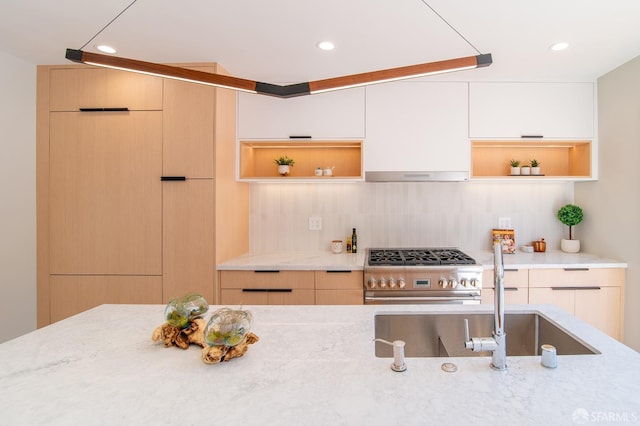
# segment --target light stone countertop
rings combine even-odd
[[[278,251],[259,253],[248,253],[217,265],[217,270],[254,270],[258,269],[275,270],[326,270],[339,269],[362,270],[365,264],[366,250],[362,249],[356,254],[334,254],[328,251]],[[609,259],[585,253],[566,253],[559,251],[550,251],[539,253],[526,253],[519,251],[513,254],[504,254],[503,259],[505,268],[520,268],[524,269],[545,268],[627,268],[627,263],[617,260]],[[493,254],[492,250],[470,251],[462,250],[473,258],[486,269],[493,269]]]
[[[547,305],[509,305],[506,312],[538,310],[600,351],[598,355],[559,355],[557,369],[543,368],[538,356],[508,357],[508,371],[498,372],[489,367],[490,358],[407,358],[408,370],[400,374],[389,369],[391,359],[374,357],[374,314],[378,312],[407,311],[446,312],[454,311],[491,312],[491,306],[416,305],[362,306],[248,306],[254,317],[253,330],[261,340],[250,347],[245,356],[223,364],[209,365],[202,363],[198,346],[185,351],[153,343],[150,338],[153,329],[164,321],[162,305],[103,305],[0,345],[0,423],[10,425],[140,425],[144,424],[175,425],[228,424],[251,425],[555,425],[640,422],[640,354],[555,307]],[[459,367],[456,373],[443,372],[440,364],[453,361]]]

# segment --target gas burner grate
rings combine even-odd
[[[385,266],[408,265],[418,266],[445,265],[461,265],[476,264],[475,260],[458,249],[452,248],[437,248],[417,249],[412,248],[408,249],[369,249],[368,264],[371,266]]]

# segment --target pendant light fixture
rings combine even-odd
[[[193,70],[185,68],[83,51],[81,50],[138,0],[134,0],[84,45],[79,49],[67,49],[65,57],[69,60],[80,63],[147,74],[229,89],[283,98],[287,98],[332,91],[361,86],[476,68],[489,66],[492,62],[491,54],[482,54],[432,8],[423,0],[423,3],[477,51],[478,55],[393,68],[295,84],[279,85],[224,75]]]

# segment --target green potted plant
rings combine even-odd
[[[565,252],[576,253],[580,251],[580,240],[576,239],[573,239],[573,226],[579,224],[583,219],[583,211],[579,206],[572,204],[567,204],[559,209],[557,213],[558,219],[565,225],[569,226],[569,240],[563,239],[561,241],[561,250]]]
[[[534,175],[541,175],[540,162],[535,159],[533,159],[530,161],[531,169],[531,174]]]
[[[520,162],[521,161],[512,159],[510,162],[511,169],[510,170],[510,174],[513,175],[520,175]]]
[[[278,173],[282,176],[286,176],[290,174],[290,168],[293,167],[294,163],[295,163],[294,159],[290,158],[286,156],[282,156],[280,157],[275,159],[274,161],[278,166]]]

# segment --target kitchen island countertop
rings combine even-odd
[[[508,357],[508,371],[500,372],[489,368],[490,358],[407,358],[407,371],[398,374],[389,368],[392,359],[374,357],[374,313],[394,311],[444,311],[492,312],[488,306],[419,305],[370,306],[248,306],[254,316],[253,330],[261,340],[250,347],[245,356],[222,364],[203,364],[198,346],[183,350],[151,342],[151,331],[163,322],[163,305],[102,305],[0,345],[0,410],[3,425],[40,424],[128,425],[153,424],[190,425],[223,423],[258,425],[409,425],[436,424],[459,425],[560,425],[602,422],[640,423],[640,381],[640,354],[555,307],[547,305],[513,305],[506,311],[539,311],[601,352],[597,355],[559,355],[557,369],[543,368],[537,356]],[[440,365],[448,360],[459,366],[456,373],[443,372]]]
[[[361,250],[356,254],[350,254],[346,253],[334,254],[328,251],[279,251],[248,253],[217,265],[217,270],[253,270],[260,269],[283,270],[317,270],[338,269],[363,270],[366,256],[366,250]],[[534,269],[539,268],[626,268],[627,264],[625,262],[585,253],[566,253],[559,251],[550,251],[538,253],[526,253],[519,251],[513,254],[506,254],[502,257],[506,268]],[[493,254],[491,250],[467,251],[462,249],[486,269],[493,269]]]

